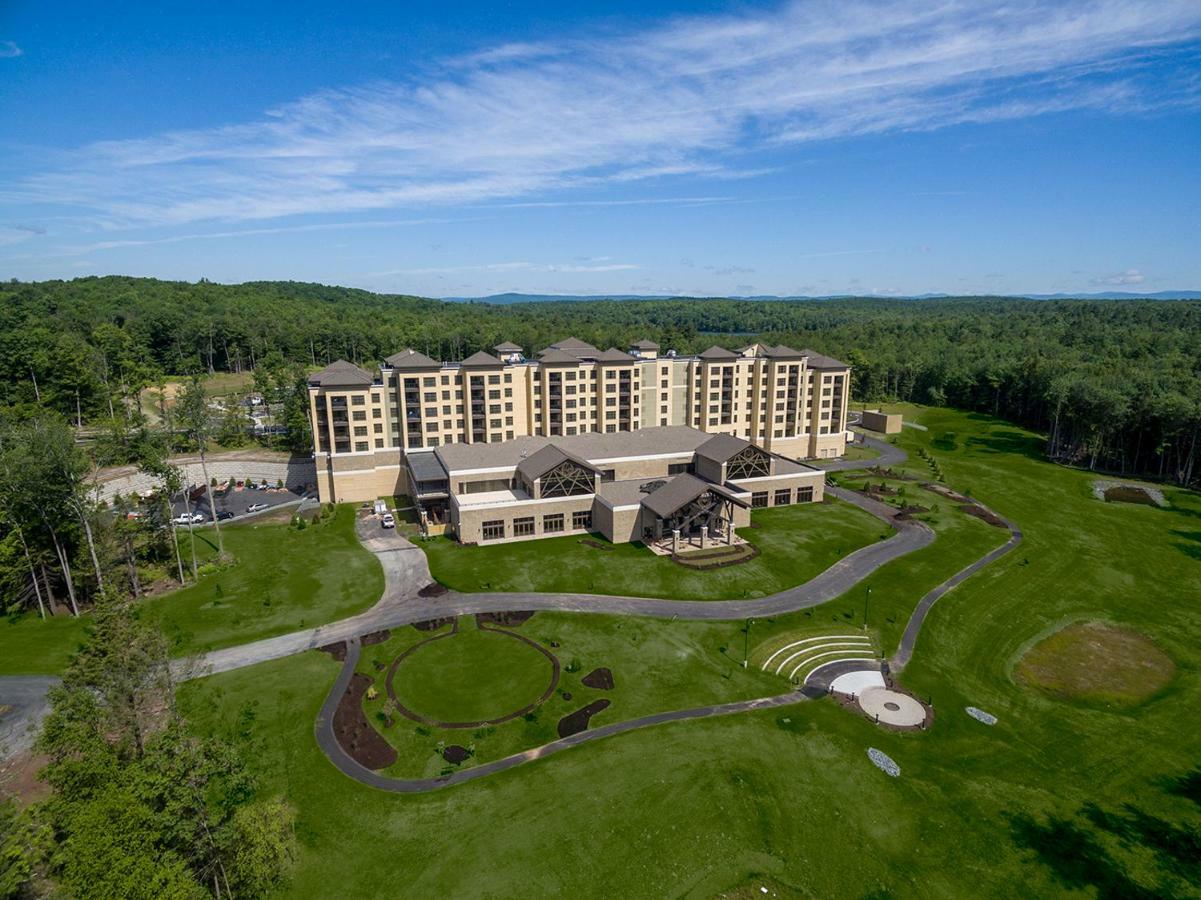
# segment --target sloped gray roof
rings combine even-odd
[[[633,343],[631,346],[640,350],[660,349],[660,345],[652,341],[646,339],[642,339]]]
[[[772,347],[764,347],[764,355],[771,358],[796,359],[800,359],[804,355],[802,351],[796,350],[785,345],[779,345]]]
[[[715,345],[699,354],[699,359],[710,360],[726,360],[739,359],[738,354],[719,346]]]
[[[611,362],[632,363],[636,362],[635,358],[628,354],[613,347],[611,347],[595,356],[596,361],[604,363]]]
[[[517,471],[531,482],[539,478],[565,461],[570,461],[589,471],[595,472],[599,471],[586,461],[572,454],[568,453],[554,444],[548,444],[520,462],[517,467]]]
[[[374,381],[372,375],[359,367],[345,360],[337,360],[320,371],[309,376],[309,382],[317,384],[323,387],[352,387],[371,386]]]
[[[561,341],[551,344],[549,348],[564,350],[571,350],[576,349],[594,351],[599,349],[587,343],[572,336]]]
[[[707,492],[712,491],[741,506],[747,506],[746,502],[731,491],[717,484],[709,482],[688,473],[684,473],[671,478],[667,483],[642,499],[641,504],[660,518],[664,518],[673,514],[687,504],[695,500]]]
[[[515,352],[521,352],[523,348],[511,342],[506,341],[494,346],[492,349],[498,352],[508,353]]]
[[[751,445],[749,441],[729,434],[716,434],[697,449],[696,454],[719,463],[723,463],[742,450]]]
[[[675,455],[689,457],[712,436],[687,426],[653,426],[625,432],[589,432],[584,434],[548,437],[544,436],[527,436],[496,443],[457,443],[445,444],[434,450],[449,472],[488,467],[515,468],[523,461],[522,451],[529,457],[552,441],[566,453],[589,462],[652,455]]]
[[[578,365],[580,361],[578,357],[558,349],[554,348],[547,348],[539,353],[539,361],[543,364],[565,364]]]
[[[809,349],[805,349],[800,352],[806,357],[808,367],[816,369],[848,369],[848,365],[831,357],[821,354]]]
[[[404,458],[407,466],[414,479],[419,482],[440,481],[446,480],[448,476],[436,454],[431,451],[406,453]]]
[[[386,363],[395,368],[416,369],[441,368],[441,364],[429,357],[410,348],[409,348],[385,358]]]
[[[505,365],[500,359],[483,351],[479,351],[463,360],[460,365],[465,368],[500,368]]]

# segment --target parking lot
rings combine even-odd
[[[305,498],[305,495],[296,494],[287,489],[272,488],[267,490],[231,489],[223,496],[217,494],[217,513],[229,512],[234,519],[267,511],[284,504],[295,503]],[[191,505],[192,512],[202,514],[206,523],[210,520],[209,501],[210,492],[207,492]],[[176,516],[184,513],[187,508],[182,494],[173,499],[171,515]],[[265,504],[266,508],[252,513],[248,512],[251,506]]]

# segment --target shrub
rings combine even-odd
[[[379,695],[377,688],[373,685],[367,689],[366,694],[366,698],[373,701],[377,699]]]

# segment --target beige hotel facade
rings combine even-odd
[[[526,358],[522,348],[507,342],[458,362],[438,362],[410,348],[387,358],[374,373],[341,360],[310,376],[309,394],[319,491],[322,501],[362,501],[399,493],[416,497],[440,521],[451,524],[453,501],[447,469],[436,449],[471,444],[473,457],[512,456],[505,444],[527,438],[527,453],[589,434],[621,443],[622,435],[664,428],[736,437],[784,463],[836,457],[844,453],[851,373],[847,365],[813,351],[755,344],[733,351],[716,345],[696,356],[680,356],[649,341],[639,341],[626,352],[613,348],[602,350],[569,338]],[[445,482],[448,490],[423,492],[420,483],[426,475],[430,483]],[[704,441],[684,439],[692,452]]]

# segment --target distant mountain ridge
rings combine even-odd
[[[494,305],[545,302],[571,302],[684,299],[726,299],[752,301],[781,301],[855,299],[922,300],[983,295],[963,295],[944,293],[930,293],[911,295],[869,295],[847,294],[821,295],[715,295],[707,296],[656,294],[595,294],[585,295],[563,294],[541,294],[506,292],[478,297],[444,297],[438,298],[448,302],[483,303]],[[1181,290],[1142,293],[1119,292],[1029,294],[1009,294],[987,295],[1002,298],[1042,300],[1069,299],[1094,300],[1147,299],[1170,300],[1201,300],[1201,291]]]

